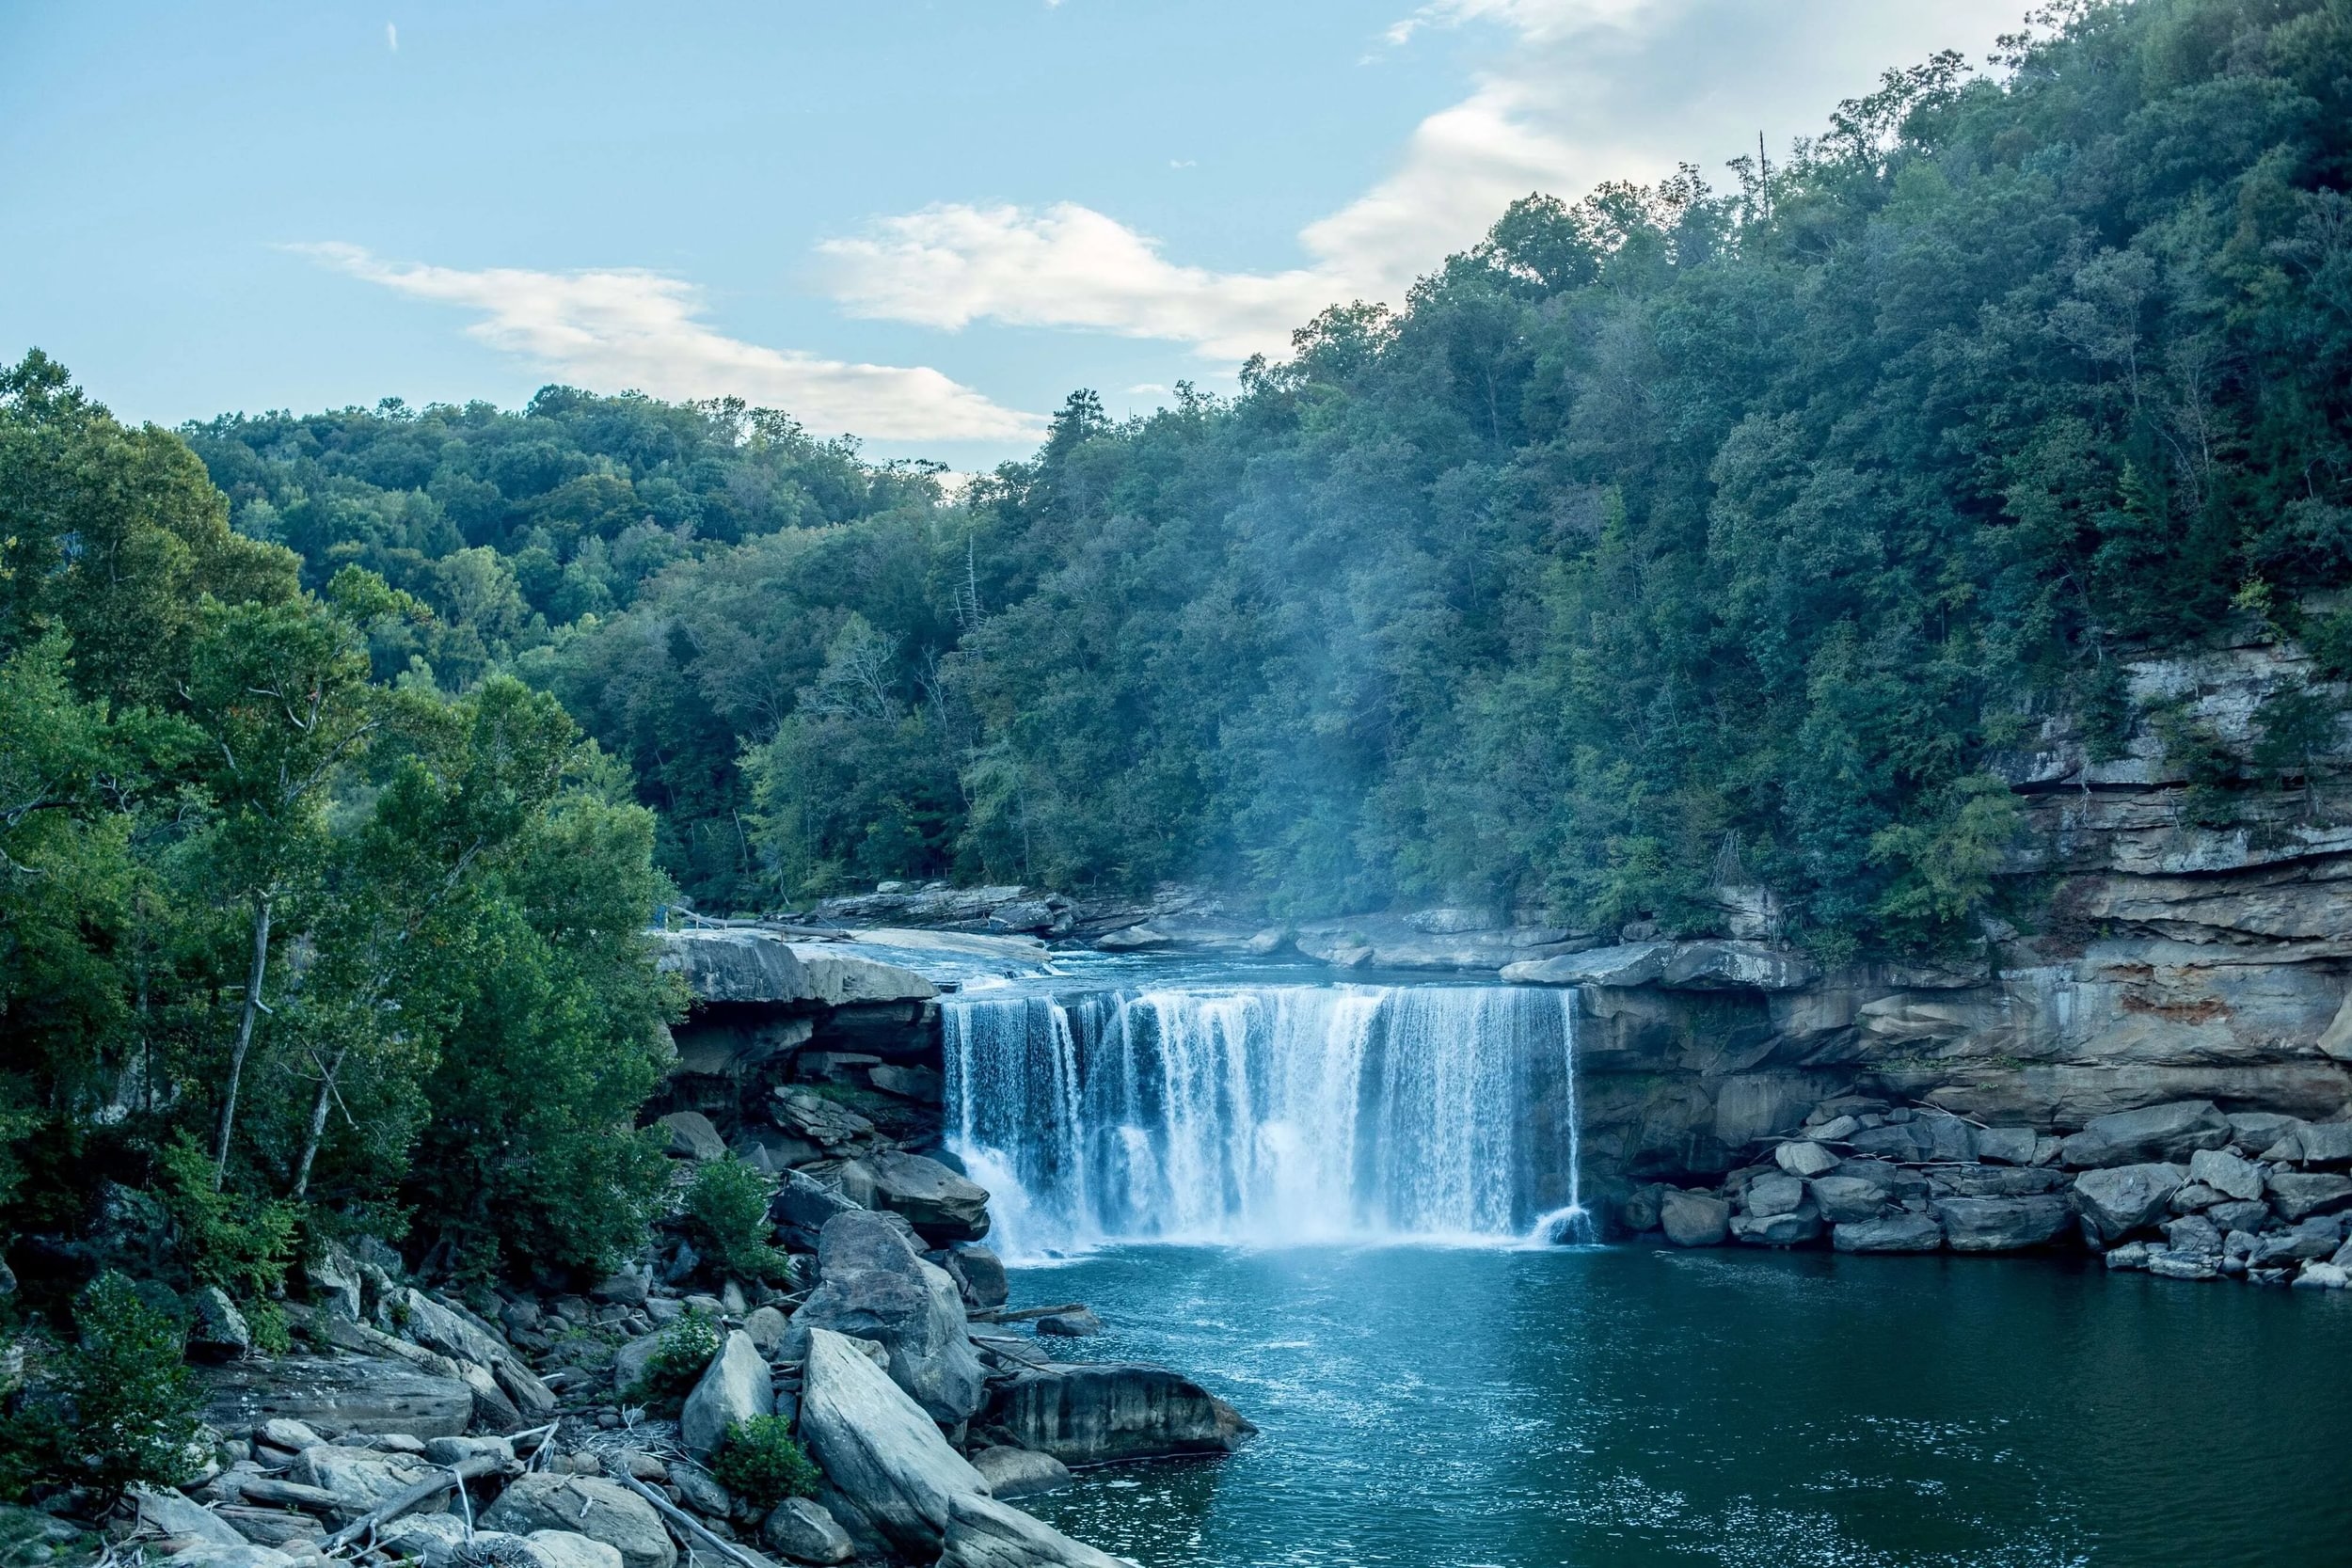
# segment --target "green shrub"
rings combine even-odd
[[[768,1216],[771,1190],[766,1177],[731,1154],[698,1167],[686,1196],[685,1207],[694,1239],[707,1257],[725,1274],[743,1279],[783,1278],[787,1266],[787,1255],[771,1244],[771,1227]]]
[[[86,1486],[108,1506],[134,1483],[179,1486],[193,1473],[192,1450],[200,1430],[201,1398],[183,1362],[184,1335],[166,1315],[145,1302],[128,1278],[110,1272],[86,1289],[75,1308],[76,1340],[57,1348],[35,1374],[16,1410],[0,1421],[0,1492],[20,1497],[29,1485],[41,1481]]]
[[[755,1417],[731,1425],[712,1464],[712,1474],[730,1492],[766,1512],[790,1497],[815,1497],[820,1473],[792,1433],[789,1422],[781,1417]]]
[[[638,1380],[622,1394],[627,1402],[644,1405],[661,1415],[673,1415],[704,1374],[723,1341],[718,1320],[704,1311],[691,1311],[665,1329]]]
[[[300,1206],[289,1202],[214,1190],[212,1158],[183,1132],[159,1150],[163,1200],[178,1227],[189,1270],[199,1283],[218,1286],[241,1302],[260,1302],[277,1293],[294,1257]]]

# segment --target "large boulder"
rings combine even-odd
[[[698,1112],[678,1110],[658,1117],[655,1124],[663,1129],[668,1136],[667,1151],[671,1156],[699,1162],[716,1162],[723,1159],[728,1151],[725,1142],[708,1117]]]
[[[2220,1148],[2232,1141],[2233,1131],[2229,1119],[2208,1101],[2172,1102],[2093,1117],[2081,1132],[2063,1140],[2060,1158],[2072,1168],[2098,1168],[2146,1163],[2184,1161],[2196,1150]]]
[[[1836,1224],[1831,1231],[1832,1245],[1836,1251],[1855,1253],[1907,1253],[1938,1251],[1945,1243],[1941,1225],[1932,1215],[1903,1211],[1886,1216]]]
[[[903,1214],[928,1244],[939,1246],[981,1240],[989,1232],[988,1192],[934,1159],[904,1152],[881,1152],[861,1161],[872,1176],[874,1206]]]
[[[811,1247],[826,1224],[839,1214],[866,1207],[844,1194],[836,1185],[828,1184],[796,1169],[782,1172],[769,1209],[769,1220],[788,1236]]]
[[[216,1286],[202,1286],[184,1298],[192,1315],[185,1343],[187,1355],[193,1360],[216,1363],[236,1360],[251,1353],[253,1345],[252,1333],[246,1319],[225,1291]]]
[[[2330,1214],[2352,1206],[2352,1178],[2331,1173],[2271,1172],[2265,1182],[2271,1205],[2290,1225],[2314,1214]]]
[[[1794,1176],[1774,1172],[1760,1176],[1750,1181],[1745,1191],[1745,1206],[1748,1216],[1759,1218],[1793,1213],[1803,1206],[1806,1196],[1805,1183]]]
[[[527,1536],[544,1530],[573,1532],[617,1549],[625,1568],[675,1568],[676,1549],[652,1505],[618,1482],[598,1477],[534,1472],[516,1479],[479,1519],[480,1528]]]
[[[1126,1568],[1120,1560],[1065,1535],[1029,1514],[982,1496],[961,1496],[954,1497],[938,1568]]]
[[[831,1566],[850,1561],[856,1554],[854,1543],[828,1510],[812,1498],[789,1497],[778,1504],[765,1517],[760,1535],[771,1549],[792,1562]]]
[[[1887,1205],[1885,1189],[1875,1181],[1843,1173],[1815,1179],[1807,1185],[1817,1210],[1824,1220],[1839,1227],[1866,1223],[1877,1219]]]
[[[425,1438],[463,1434],[473,1413],[473,1393],[467,1384],[457,1378],[432,1374],[397,1361],[362,1356],[333,1358],[290,1356],[210,1370],[199,1374],[206,1393],[206,1419],[218,1430],[250,1430],[278,1416],[330,1431],[401,1432]]]
[[[771,1368],[749,1334],[739,1328],[729,1333],[684,1403],[680,1418],[680,1440],[691,1451],[707,1455],[720,1448],[732,1425],[774,1413]]]
[[[2265,1190],[2263,1170],[2254,1164],[2227,1150],[2201,1149],[2191,1155],[2187,1167],[2187,1180],[2205,1185],[2232,1199],[2249,1201],[2262,1197]]]
[[[976,1448],[968,1458],[989,1483],[991,1495],[1002,1500],[1056,1490],[1071,1484],[1073,1475],[1066,1465],[1051,1455],[1000,1445]]]
[[[1817,1240],[1822,1232],[1820,1214],[1809,1204],[1805,1204],[1793,1211],[1762,1215],[1749,1214],[1735,1216],[1729,1223],[1730,1235],[1744,1244],[1782,1247],[1795,1246]]]
[[[948,1445],[929,1414],[847,1337],[821,1326],[809,1331],[799,1435],[827,1478],[831,1510],[855,1531],[874,1535],[900,1553],[925,1562],[938,1556],[948,1526],[953,1497],[987,1495],[987,1481]]]
[[[1009,1282],[1004,1264],[993,1250],[983,1245],[972,1244],[950,1249],[946,1267],[962,1288],[967,1300],[973,1307],[985,1310],[1003,1307],[1009,1299]]]
[[[2074,1198],[2085,1227],[2101,1245],[2109,1245],[2157,1219],[2187,1179],[2187,1170],[2180,1164],[2156,1163],[2115,1166],[2083,1172],[2074,1182]]]
[[[959,1286],[945,1271],[922,1259],[888,1218],[871,1212],[856,1211],[837,1214],[823,1227],[818,1251],[821,1282],[792,1318],[786,1354],[791,1354],[813,1330],[828,1330],[880,1343],[888,1354],[891,1377],[936,1420],[952,1423],[972,1416],[983,1398],[983,1370],[968,1340],[968,1321]]]
[[[168,1538],[234,1548],[248,1544],[246,1538],[210,1510],[175,1490],[140,1485],[132,1488],[131,1498],[138,1524]]]
[[[1950,1247],[1955,1251],[1979,1252],[2015,1250],[2047,1244],[2067,1229],[2074,1217],[2069,1198],[2059,1193],[2010,1197],[1947,1198],[1935,1201],[1933,1208]]]
[[[624,1568],[624,1560],[617,1548],[575,1531],[562,1530],[537,1530],[521,1539],[539,1568]]]
[[[1724,1200],[1706,1193],[1669,1188],[1660,1195],[1660,1220],[1665,1238],[1672,1245],[1685,1247],[1722,1245],[1727,1237],[1730,1207]]]
[[[1774,1160],[1783,1171],[1799,1178],[1820,1177],[1833,1171],[1840,1160],[1819,1143],[1806,1140],[1795,1140],[1779,1145],[1774,1151]]]
[[[334,1496],[336,1512],[346,1520],[358,1517],[435,1473],[437,1468],[422,1457],[369,1449],[323,1444],[303,1449],[289,1467],[288,1480]]]
[[[1187,1454],[1230,1452],[1258,1430],[1225,1402],[1174,1371],[1148,1364],[1103,1363],[1079,1365],[1055,1364],[1022,1371],[994,1390],[980,1423],[1008,1436],[1015,1446],[1050,1455],[1072,1466]]]

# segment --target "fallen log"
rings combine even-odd
[[[612,1478],[645,1498],[676,1534],[691,1555],[697,1546],[710,1550],[743,1568],[779,1568],[772,1560],[717,1535],[675,1504],[663,1494],[618,1467]]]
[[[1028,1322],[1051,1315],[1087,1310],[1083,1303],[1074,1303],[1013,1309],[997,1309],[976,1311],[970,1314],[970,1322],[1002,1323]]]
[[[498,1471],[502,1462],[492,1454],[477,1454],[408,1487],[365,1513],[320,1544],[322,1553],[333,1553],[368,1537],[370,1532],[466,1481],[483,1478]]]

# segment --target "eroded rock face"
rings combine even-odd
[[[1232,1450],[1258,1430],[1229,1404],[1187,1378],[1166,1369],[1136,1362],[1051,1366],[1019,1373],[993,1392],[980,1424],[1006,1433],[1016,1446],[1051,1456],[1070,1465]]]
[[[983,1370],[967,1339],[968,1322],[959,1286],[945,1271],[920,1258],[889,1218],[863,1210],[838,1214],[822,1228],[818,1253],[821,1283],[792,1317],[787,1354],[813,1331],[829,1330],[879,1343],[888,1357],[891,1378],[936,1420],[952,1423],[968,1418],[978,1408],[983,1393]]]
[[[435,1375],[398,1361],[361,1356],[326,1358],[291,1356],[208,1370],[199,1375],[206,1393],[206,1420],[222,1431],[249,1430],[277,1416],[332,1431],[402,1432],[425,1438],[463,1434],[473,1413],[473,1393],[467,1384],[455,1378]]]
[[[2062,1158],[2068,1166],[2077,1168],[2111,1167],[2154,1161],[2185,1161],[2196,1150],[2219,1149],[2232,1140],[2230,1121],[2208,1101],[2184,1101],[2108,1115],[2091,1119],[2080,1132],[2063,1140]]]

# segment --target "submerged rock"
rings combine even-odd
[[[1018,1447],[1050,1455],[1070,1465],[1232,1450],[1258,1430],[1229,1404],[1191,1380],[1166,1369],[1136,1362],[1049,1366],[1018,1373],[993,1392],[980,1424],[1005,1433]]]
[[[978,1448],[969,1455],[970,1462],[989,1483],[991,1494],[1001,1499],[1055,1491],[1072,1483],[1072,1472],[1062,1462],[1047,1454],[1002,1445]]]

